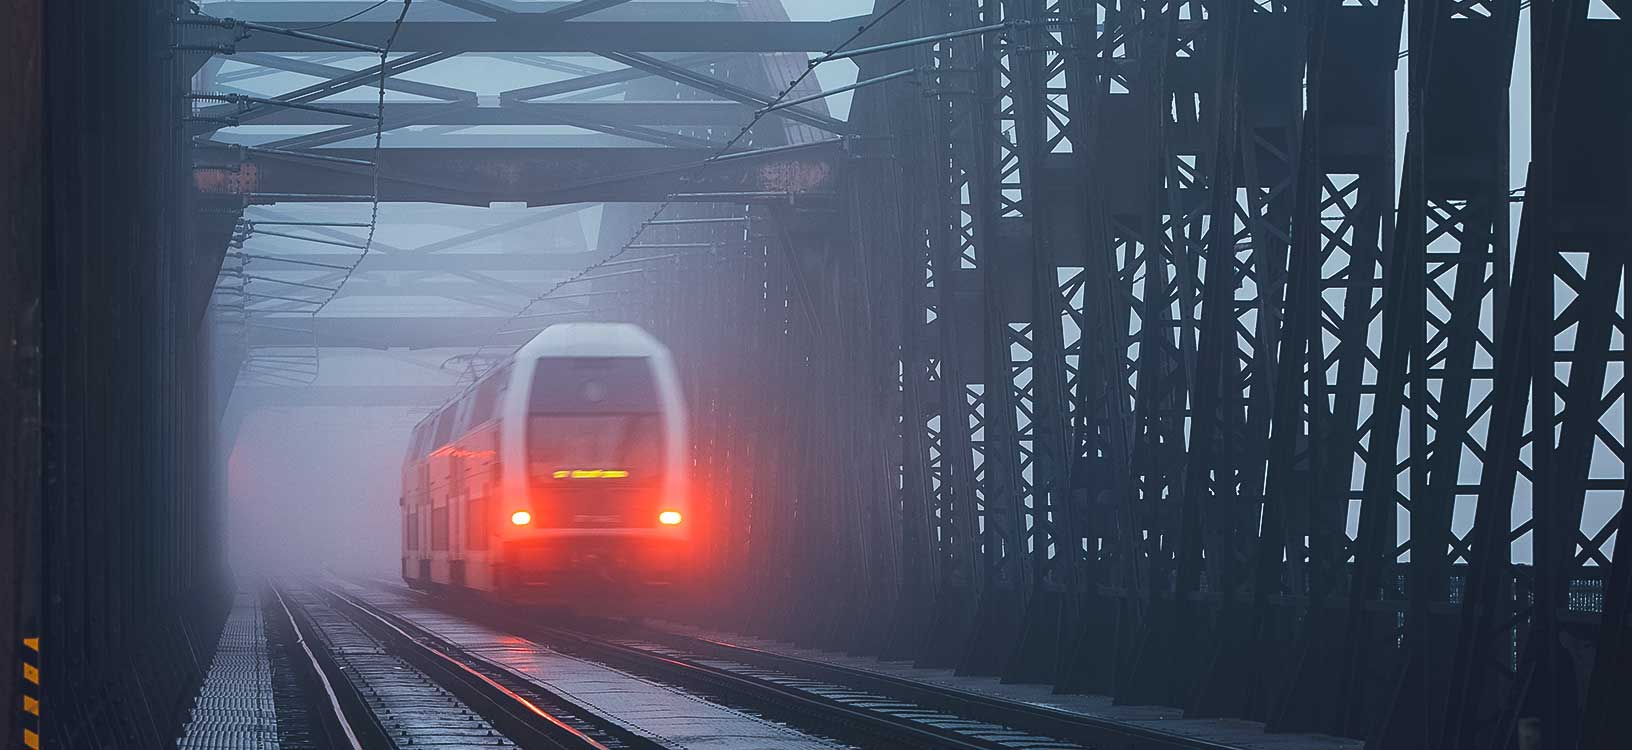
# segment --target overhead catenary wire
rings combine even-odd
[[[497,335],[521,332],[512,328],[512,324],[528,315],[533,306],[550,298],[562,288],[578,282],[607,263],[616,260],[629,251],[637,247],[636,243],[650,226],[676,201],[678,196],[671,195],[660,202],[651,214],[637,226],[633,234],[619,249],[531,298],[503,324],[493,330],[478,348],[461,377],[461,381],[469,380],[449,401],[461,397],[495,366],[495,362],[479,373],[475,369],[475,364],[492,344]],[[885,10],[875,15],[827,54],[814,60],[767,104],[767,108],[775,106],[786,98],[813,73],[819,63],[830,59],[903,6],[908,0],[898,0]],[[715,149],[709,157],[698,163],[690,177],[694,177],[727,155],[769,112],[761,109],[733,136]],[[732,154],[736,159],[756,152],[750,151]],[[774,147],[779,151],[788,147]]]
[[[342,18],[329,22],[302,27],[289,27],[293,30],[298,31],[311,31],[326,28],[355,19],[387,4],[391,0],[379,0],[379,1],[363,9]]]
[[[379,161],[383,143],[385,100],[389,75],[388,57],[414,0],[404,0],[402,8],[394,22],[392,29],[380,53],[379,79],[373,150],[374,162],[371,172],[373,190],[368,231],[360,253],[339,281],[334,292],[313,312],[314,316],[338,295],[339,289],[346,283],[369,253],[378,229],[380,172]]]
[[[341,290],[370,252],[378,229],[380,202],[380,153],[382,149],[385,118],[385,99],[390,72],[388,61],[391,50],[410,10],[413,0],[403,0],[402,7],[384,44],[379,50],[379,71],[374,133],[373,156],[371,166],[372,195],[368,196],[370,206],[366,237],[360,246],[308,237],[270,232],[260,232],[264,234],[360,249],[359,255],[344,270],[342,276],[322,300],[311,300],[307,303],[315,306],[305,313],[312,321],[311,331],[313,351],[318,353],[316,358],[321,364],[321,349],[317,331],[316,318],[339,294]],[[349,17],[355,17],[386,4],[382,1]],[[314,367],[313,377],[315,381],[317,368]]]
[[[242,258],[270,260],[344,271],[338,283],[332,288],[298,282],[276,281],[298,287],[305,287],[329,292],[323,299],[299,299],[263,294],[248,294],[244,297],[286,301],[313,306],[309,311],[287,311],[306,315],[313,321],[310,330],[314,363],[312,376],[315,381],[322,353],[315,319],[337,296],[370,251],[378,229],[380,202],[380,181],[379,158],[383,143],[387,83],[390,76],[389,56],[414,1],[405,0],[383,45],[378,47],[345,40],[315,36],[307,32],[351,20],[386,5],[390,0],[380,1],[334,22],[304,27],[284,27],[230,19],[219,19],[202,14],[195,3],[191,8],[193,15],[177,18],[178,23],[192,25],[211,25],[248,32],[259,31],[312,39],[343,47],[377,54],[379,58],[376,109],[375,114],[358,116],[374,120],[373,159],[368,161],[234,144],[226,144],[195,140],[196,145],[333,161],[368,166],[371,170],[371,194],[347,196],[321,195],[326,200],[349,199],[369,202],[369,221],[346,223],[342,226],[368,227],[363,244],[357,244],[264,230],[260,234],[356,249],[361,251],[349,265],[328,264],[242,253]],[[205,93],[188,95],[192,99],[213,99],[235,103],[252,103],[348,114],[353,113],[319,105],[242,95]],[[250,193],[245,196],[249,202],[310,199],[318,196],[298,194],[270,194]],[[242,247],[242,241],[255,232],[253,220],[240,220],[240,227],[246,230],[242,237],[234,236],[234,247]],[[266,224],[323,225],[327,222],[262,222]]]

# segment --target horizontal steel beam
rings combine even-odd
[[[357,266],[356,273],[383,272],[419,272],[576,271],[588,266],[600,257],[602,253],[567,253],[555,254],[533,253],[455,252],[415,254],[410,255],[372,252]],[[356,260],[357,254],[253,252],[259,257],[249,258],[249,265],[259,273],[278,271],[305,271],[313,268],[301,266],[301,262],[314,262],[328,265],[348,266]],[[296,262],[282,263],[276,258],[285,258]]]
[[[245,52],[234,56],[233,60],[262,67],[292,72],[334,81],[356,76],[360,71],[312,62],[308,60],[271,54]],[[386,89],[450,101],[476,101],[477,95],[473,91],[419,82],[388,76],[385,82]],[[366,76],[362,85],[378,86],[378,74]],[[335,91],[327,91],[324,95],[332,95]],[[373,70],[379,69],[376,63]]]
[[[829,193],[837,190],[843,151],[836,141],[737,155],[700,168],[710,152],[704,149],[664,148],[510,149],[385,149],[377,153],[366,149],[322,149],[317,152],[340,157],[373,158],[379,163],[379,199],[391,202],[428,202],[485,206],[493,202],[523,201],[534,206],[584,202],[657,202],[679,193],[689,202],[715,202],[709,194]],[[203,192],[248,194],[256,202],[326,202],[325,196],[334,196],[334,202],[356,201],[354,196],[372,194],[375,185],[373,171],[366,167],[265,154],[251,154],[251,161],[233,173],[229,168],[197,167],[194,182]],[[255,198],[264,195],[283,196],[275,199]]]
[[[415,15],[397,32],[393,49],[402,51],[501,52],[825,52],[840,46],[865,20],[865,16],[829,21],[768,21],[690,20],[642,21],[571,20],[566,22],[530,13],[519,13],[502,20],[421,20]],[[234,43],[235,50],[257,52],[332,52],[333,46],[317,41],[266,33],[255,33]],[[391,36],[394,21],[369,16],[323,28],[323,35],[344,40],[375,43]],[[274,23],[297,28],[332,21],[334,16],[319,16],[314,12],[298,18],[281,18]],[[211,13],[224,12],[211,6]]]
[[[225,0],[206,4],[204,8],[211,16],[236,18],[289,27],[297,27],[304,22],[328,23],[342,18],[366,22],[390,22],[396,18],[401,9],[400,3],[393,2],[380,6],[372,0]],[[733,20],[740,16],[735,4],[708,0],[647,1],[641,0],[598,12],[595,21]],[[493,17],[476,8],[460,8],[434,0],[418,0],[412,7],[409,18],[415,21],[483,21]],[[563,21],[561,11],[576,4],[568,0],[553,0],[514,2],[483,2],[500,10],[499,16],[524,15]],[[326,35],[334,26],[320,30]]]
[[[494,19],[504,18],[517,12],[506,5],[502,5],[484,0],[441,0],[444,4],[449,5]]]
[[[640,69],[710,94],[714,96],[760,107],[768,107],[776,102],[774,97],[751,90],[706,74],[673,64],[649,55],[629,52],[609,52],[604,55],[610,59],[636,69]],[[853,132],[849,124],[820,112],[816,112],[790,106],[776,110],[776,115],[820,128],[829,132],[844,134]]]
[[[396,385],[341,386],[337,385],[288,387],[240,384],[233,389],[232,399],[244,409],[275,407],[388,407],[437,406],[456,391],[453,386],[418,386]]]
[[[546,11],[545,15],[557,20],[566,20],[593,13],[601,12],[613,7],[628,3],[631,0],[578,0],[566,6]]]
[[[582,74],[570,79],[539,84],[501,92],[500,97],[501,101],[536,99],[629,82],[652,76],[650,71],[632,68],[625,68],[617,70]],[[674,65],[689,69],[712,62],[718,62],[735,59],[741,55],[722,55],[702,54],[677,57],[668,61]]]
[[[456,347],[477,347],[485,344],[520,343],[527,334],[494,335],[512,324],[510,316],[321,316],[314,318],[304,315],[295,314],[278,316],[255,315],[249,329],[249,343],[255,347],[311,347],[314,342],[314,329],[317,346],[325,348],[410,349]],[[569,307],[542,302],[537,309],[549,312]]]
[[[404,102],[386,104],[384,121],[391,123],[410,121],[417,125],[547,125],[570,124],[587,119],[622,125],[666,125],[740,128],[753,117],[753,108],[737,101],[588,101],[584,102],[508,102],[492,107],[478,107],[473,104]],[[352,125],[357,119],[338,112],[372,116],[379,110],[376,102],[325,102],[322,106],[337,112],[322,112],[305,109],[281,108],[261,112],[244,124],[265,125]],[[240,108],[236,105],[218,105],[200,109],[199,116],[230,117]]]
[[[517,298],[528,298],[562,280],[566,275],[558,273],[548,277],[524,280],[502,279],[502,286],[480,281],[415,281],[403,283],[389,283],[380,280],[350,279],[335,293],[336,298],[427,297],[453,299],[491,297],[502,297],[506,304],[519,304]],[[285,284],[279,277],[263,277],[251,281],[246,287],[250,292],[261,293],[306,295],[320,301],[328,294],[308,291],[297,282]]]

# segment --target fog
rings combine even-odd
[[[232,556],[241,571],[332,566],[376,575],[395,575],[399,532],[397,501],[401,463],[410,427],[441,399],[363,407],[272,405],[250,403],[236,394],[223,432]],[[483,208],[390,204],[382,206],[372,254],[387,256],[430,252],[569,253],[612,252],[643,211],[587,205],[573,209],[501,207]],[[366,265],[348,283],[358,285],[358,293],[338,296],[323,314],[379,316],[442,315],[504,316],[518,309],[562,274],[524,271],[468,275],[404,274],[370,271]],[[451,394],[463,366],[454,359],[470,350],[375,351],[326,347],[315,356],[314,375],[304,387],[357,386],[440,388]],[[420,82],[471,89],[485,99],[503,90],[570,77],[565,73],[477,55],[458,58],[402,76]],[[1529,12],[1521,20],[1512,91],[1512,185],[1522,186],[1529,157]],[[483,145],[564,135],[547,128],[409,128],[386,133],[384,145],[421,145],[412,139],[445,138],[453,145]],[[327,205],[252,207],[251,216],[285,220],[357,221],[366,219],[368,206]],[[793,20],[824,20],[866,13],[873,0],[784,0]],[[309,84],[317,79],[280,72],[236,81],[240,89],[269,96]],[[225,130],[221,139],[255,143],[312,130],[286,126],[249,126]],[[1409,53],[1403,53],[1396,77],[1397,144],[1403,159]],[[256,237],[247,248],[285,255],[335,250],[277,238]],[[856,67],[846,62],[822,66],[816,75],[818,88],[828,89],[854,82]],[[529,215],[550,215],[547,220],[461,242],[460,236],[509,223]],[[1614,498],[1588,497],[1585,526],[1599,527]],[[390,294],[392,286],[440,283],[447,293],[411,296]],[[1453,525],[1460,534],[1472,524],[1472,505],[1463,498],[1456,503]],[[616,65],[589,55],[565,55],[574,66],[612,70]],[[361,230],[314,229],[315,234],[336,240],[361,241]],[[1514,519],[1529,516],[1529,487],[1520,485]],[[848,94],[826,101],[834,117],[848,116]],[[334,101],[366,101],[376,94],[368,87],[336,97]],[[331,56],[330,64],[359,68],[369,63],[362,57]],[[1529,560],[1529,536],[1514,544],[1516,562]],[[227,62],[220,73],[244,76],[245,63]],[[257,309],[299,312],[300,306],[271,304]],[[1399,520],[1401,541],[1409,536],[1408,514]],[[247,370],[238,390],[257,385]],[[392,92],[389,101],[410,101],[413,96]],[[1516,240],[1519,205],[1513,205],[1513,236]],[[609,137],[579,132],[573,138]],[[474,281],[480,290],[459,292]]]
[[[469,348],[375,350],[343,347],[259,348],[238,376],[219,432],[230,561],[240,577],[328,568],[361,575],[396,576],[401,525],[397,501],[406,443],[413,425],[454,392],[468,354],[482,342],[472,340]],[[381,205],[368,257],[351,276],[256,261],[245,273],[321,286],[344,282],[344,290],[322,308],[321,316],[366,318],[420,316],[505,318],[572,270],[473,270],[467,274],[383,271],[389,258],[443,254],[573,254],[580,258],[613,252],[651,207],[622,205],[604,212],[601,205],[530,208],[513,204],[478,207],[391,203]],[[556,54],[554,67],[512,55],[465,55],[395,76],[400,79],[473,91],[480,106],[493,106],[498,92],[622,67],[592,54]],[[407,127],[386,130],[383,146],[620,146],[630,141],[569,126]],[[368,204],[329,203],[252,206],[244,217],[255,221],[333,223],[294,229],[299,235],[359,246],[367,240],[367,228],[337,226],[370,222]],[[317,82],[318,78],[221,57],[205,87],[270,98]],[[355,250],[257,233],[244,242],[243,252],[343,264]],[[783,0],[790,20],[822,21],[868,13],[873,0]],[[247,124],[218,131],[215,140],[258,145],[322,130],[325,126]],[[309,304],[266,298],[248,303],[260,320],[288,329],[310,330]],[[855,82],[856,65],[842,61],[822,66],[809,84],[826,90]],[[341,53],[303,56],[321,64],[356,70],[377,63],[372,56]],[[373,102],[379,90],[367,85],[330,97],[324,102]],[[324,295],[262,282],[248,289],[285,296]],[[825,101],[834,117],[848,117],[849,93]],[[232,17],[233,1],[203,2],[207,13]],[[448,13],[436,0],[416,0],[411,12]],[[424,97],[390,90],[387,102],[425,101]],[[364,397],[370,405],[336,405],[337,394]],[[372,134],[333,146],[371,147]]]
[[[330,566],[364,574],[388,576],[394,574],[399,542],[397,492],[406,434],[418,417],[401,408],[324,408],[260,409],[246,418],[228,460],[227,471],[233,550],[239,572],[302,569]]]

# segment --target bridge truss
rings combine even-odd
[[[719,518],[711,529],[719,597],[737,622],[805,642],[1185,709],[1188,716],[1253,718],[1274,729],[1367,737],[1378,747],[1495,748],[1537,730],[1559,747],[1602,747],[1624,733],[1632,566],[1611,551],[1627,506],[1625,376],[1631,67],[1627,5],[1537,1],[1530,5],[1530,165],[1509,165],[1510,87],[1522,10],[1517,0],[1286,2],[965,0],[909,4],[886,21],[888,39],[921,39],[990,25],[997,28],[860,57],[861,78],[916,72],[856,93],[843,187],[830,202],[766,201],[726,230],[737,251],[679,262],[633,316],[679,349],[697,421],[699,472]],[[1395,72],[1405,67],[1407,137],[1396,145]]]
[[[428,124],[570,121],[641,144],[599,149],[408,149],[382,156],[381,200],[675,201],[673,209],[641,227],[641,273],[599,275],[577,288],[618,298],[574,313],[637,320],[676,348],[693,409],[711,576],[699,610],[793,640],[1182,709],[1190,716],[1254,719],[1275,730],[1367,737],[1378,747],[1486,748],[1538,730],[1556,747],[1608,747],[1632,698],[1632,565],[1612,554],[1627,502],[1625,393],[1632,112],[1632,9],[1622,0],[1423,0],[907,0],[856,45],[918,40],[856,57],[863,86],[843,123],[810,106],[753,139],[753,154],[697,171],[696,162],[799,66],[712,67],[655,55],[831,51],[847,29],[769,20],[753,34],[734,27],[712,48],[658,20],[564,37],[548,22],[486,2],[449,3],[500,22],[426,20],[402,36],[414,56],[550,45],[598,52],[628,70],[582,73],[586,83],[646,80],[637,106],[556,101],[572,84],[506,93],[499,107],[475,107],[457,90],[390,115]],[[318,200],[311,185],[360,187],[361,172],[345,164],[261,154],[249,172],[264,194]],[[1529,165],[1508,163],[1515,105],[1531,125]],[[547,313],[479,325],[515,337],[548,324]],[[1509,97],[1516,54],[1532,80],[1529,102]],[[342,126],[344,113],[277,114],[288,122]],[[340,131],[276,147],[305,150],[357,135]],[[372,20],[325,32],[379,38]],[[407,325],[442,346],[460,334]],[[1407,109],[1395,112],[1396,73],[1403,70]],[[283,50],[258,37],[242,51]]]

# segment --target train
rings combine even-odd
[[[512,602],[571,604],[626,599],[669,589],[686,575],[693,522],[687,489],[688,446],[683,395],[670,351],[640,327],[621,323],[561,323],[543,330],[454,399],[414,426],[401,474],[402,578],[412,588],[445,592],[465,592]]]

